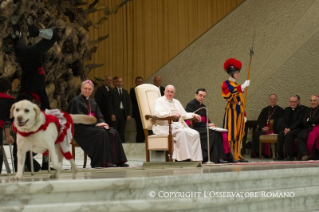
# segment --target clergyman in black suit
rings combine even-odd
[[[130,89],[130,95],[132,106],[132,116],[135,120],[136,124],[136,130],[137,132],[136,137],[136,141],[137,143],[141,143],[144,142],[145,138],[142,122],[140,115],[137,99],[136,98],[135,87],[134,87]],[[141,76],[137,76],[139,77],[136,77],[135,82],[136,87],[139,85],[143,84],[143,79]]]
[[[162,81],[160,76],[155,76],[153,80],[154,85],[158,87],[160,91],[162,97],[164,94],[165,88],[162,86],[161,85]]]
[[[108,103],[110,100],[110,95],[109,93],[112,88],[111,89],[112,77],[108,75],[104,77],[104,86],[100,86],[97,90],[95,94],[95,101],[98,105],[103,115],[106,122],[106,123],[111,124],[111,117],[109,113],[108,107]]]
[[[125,132],[126,124],[127,120],[130,120],[131,116],[131,111],[130,98],[127,90],[126,90],[122,88],[123,84],[123,79],[119,77],[116,82],[116,87],[112,90],[110,91],[110,95],[111,97],[109,103],[109,109],[111,117],[111,126],[118,131],[119,134],[123,143],[125,143]]]
[[[288,161],[292,161],[293,159],[292,155],[293,153],[293,143],[298,134],[301,130],[303,113],[304,113],[303,109],[302,107],[298,105],[298,98],[296,95],[292,95],[289,99],[289,101],[290,107],[285,108],[283,121],[282,122],[280,126],[280,128],[277,139],[277,148],[278,156],[273,160],[277,161],[282,160]],[[285,142],[286,152],[287,156],[283,154],[283,148]]]

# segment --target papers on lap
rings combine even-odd
[[[227,132],[228,130],[223,128],[217,127],[209,127],[209,129],[220,132]]]

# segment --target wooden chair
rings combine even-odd
[[[263,142],[264,143],[274,144],[275,146],[275,155],[277,152],[277,139],[278,135],[276,134],[270,134],[268,135],[260,135],[259,152],[259,158],[261,158],[262,146]],[[274,120],[272,119],[270,119],[269,126],[269,133],[273,132],[273,128]],[[270,150],[270,146],[269,144],[269,148]]]
[[[173,150],[173,137],[171,133],[171,125],[172,121],[177,121],[177,117],[158,118],[152,115],[153,113],[153,107],[155,100],[161,96],[159,88],[153,85],[149,84],[143,84],[136,87],[135,90],[140,113],[145,136],[146,154],[146,161],[150,162],[149,151],[167,151],[166,156],[166,161],[173,162],[172,156]],[[155,120],[167,120],[169,125],[169,130],[168,135],[149,135],[147,130],[152,130],[152,127]]]
[[[72,145],[72,155],[75,161],[75,147],[80,147],[75,141],[73,138],[71,143]],[[84,159],[83,168],[86,168],[87,159],[87,155],[84,151]]]

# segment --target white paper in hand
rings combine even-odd
[[[209,127],[209,129],[220,132],[228,132],[228,130],[223,128],[217,127]]]

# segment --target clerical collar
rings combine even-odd
[[[236,78],[235,80],[234,78],[230,76],[229,79],[231,81],[236,82]]]
[[[270,104],[270,107],[274,108],[275,107],[278,105],[271,106]]]
[[[80,95],[84,100],[88,100],[89,98],[90,97],[85,97],[81,92],[81,95]]]

